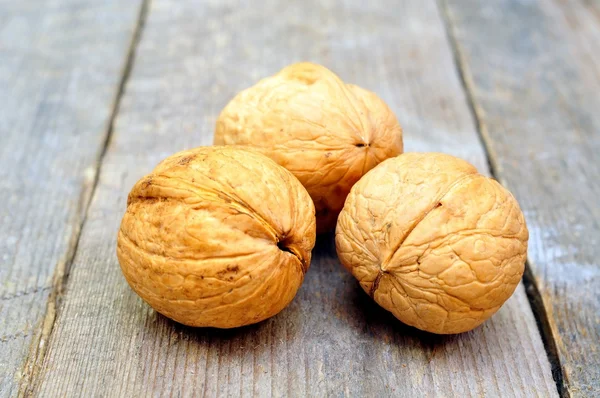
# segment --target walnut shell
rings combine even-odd
[[[341,263],[359,280],[362,287],[376,302],[403,322],[426,331],[443,334],[464,332],[475,328],[496,312],[513,293],[523,274],[527,250],[528,232],[523,215],[515,198],[496,181],[479,174],[471,164],[449,155],[430,153],[407,153],[382,163],[371,171],[352,188],[338,221],[336,233],[336,247]]]
[[[315,204],[317,215],[317,233],[325,232],[334,228],[337,217],[352,186],[365,173],[383,160],[401,154],[403,149],[402,131],[397,119],[387,105],[373,93],[351,84],[346,84],[332,72],[322,66],[309,63],[298,63],[285,68],[273,76],[262,80],[252,87],[241,92],[224,108],[217,121],[214,144],[235,144],[255,146],[263,153],[292,172],[307,189]]]
[[[118,235],[117,253],[123,274],[134,291],[160,313],[185,325],[229,328],[255,323],[279,313],[294,297],[310,264],[311,252],[315,242],[315,223],[314,206],[307,192],[292,174],[261,154],[233,147],[204,147],[178,153],[162,161],[151,173],[137,182],[129,194],[127,207]]]

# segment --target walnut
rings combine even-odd
[[[311,252],[315,242],[315,223],[314,206],[307,192],[292,174],[261,154],[234,147],[204,147],[175,154],[162,162],[149,174],[135,184],[129,195],[127,207],[118,236],[117,252],[123,273],[133,290],[160,313],[185,325],[229,328],[255,323],[277,314],[293,299],[310,264]]]
[[[523,273],[527,250],[528,232],[523,215],[515,198],[496,181],[481,175],[469,163],[448,155],[431,153],[421,154],[409,153],[385,161],[371,171],[352,188],[338,221],[336,233],[336,247],[341,262],[359,281],[361,286],[376,302],[403,322],[429,332],[444,334],[468,331],[479,325],[496,312],[515,290]]]
[[[317,233],[333,230],[339,212],[351,187],[364,174],[384,159],[398,155],[403,151],[402,131],[395,116],[383,101],[373,93],[351,84],[346,84],[332,72],[322,66],[309,63],[300,63],[286,67],[274,76],[262,80],[252,87],[241,92],[224,108],[217,121],[214,144],[236,144],[253,146],[292,172],[307,189],[315,204],[317,215]]]

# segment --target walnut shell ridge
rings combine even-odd
[[[340,261],[359,281],[362,288],[380,305],[404,323],[426,331],[442,334],[465,332],[478,326],[498,310],[514,291],[522,277],[527,250],[528,232],[524,217],[515,198],[496,181],[479,174],[475,168],[467,162],[448,155],[432,153],[407,153],[383,162],[368,173],[353,187],[339,216],[336,232],[336,247]]]
[[[262,80],[252,87],[240,92],[222,111],[217,121],[214,143],[218,145],[248,145],[253,146],[292,172],[306,188],[314,201],[316,209],[318,233],[334,229],[337,217],[352,186],[366,172],[385,159],[398,155],[403,152],[402,130],[395,116],[385,103],[376,94],[351,84],[346,84],[336,75],[325,67],[310,63],[298,63],[285,68],[275,75]]]
[[[291,173],[259,153],[234,147],[204,147],[178,153],[164,160],[148,175],[137,182],[129,194],[127,208],[118,233],[117,253],[123,274],[134,291],[160,313],[184,325],[229,328],[255,323],[275,315],[288,305],[301,285],[311,260],[311,251],[315,242],[315,210],[309,195],[300,183]]]

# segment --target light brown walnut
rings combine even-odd
[[[298,63],[285,68],[273,76],[262,80],[252,87],[241,92],[224,108],[217,121],[214,143],[220,145],[240,144],[253,146],[292,172],[307,189],[315,204],[317,217],[317,229],[319,233],[334,229],[337,217],[352,186],[363,175],[383,160],[401,154],[403,149],[402,131],[397,119],[384,102],[373,93],[351,84],[346,84],[337,76],[325,67],[310,63]]]
[[[336,247],[341,262],[359,281],[361,286],[376,302],[403,322],[423,330],[441,334],[465,332],[478,326],[498,310],[513,293],[523,274],[527,250],[528,232],[524,217],[515,198],[496,181],[479,174],[473,166],[462,160],[448,155],[432,153],[407,153],[381,163],[361,179],[352,189],[338,220],[336,235]]]
[[[234,147],[203,147],[178,153],[161,162],[153,171],[135,184],[129,195],[127,207],[118,235],[117,253],[123,274],[134,291],[160,313],[185,325],[230,328],[255,323],[277,314],[292,300],[301,284],[311,261],[311,251],[315,242],[315,210],[308,193],[291,173],[260,153]]]

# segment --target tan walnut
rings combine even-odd
[[[337,76],[325,67],[310,63],[298,63],[285,68],[275,75],[262,80],[252,87],[241,92],[224,108],[217,121],[214,143],[220,145],[236,144],[253,146],[292,172],[306,188],[314,201],[316,209],[318,233],[334,229],[337,217],[352,186],[364,174],[384,159],[398,155],[403,152],[402,130],[395,116],[385,103],[373,93],[351,84],[346,84]]]
[[[448,155],[432,153],[408,153],[383,162],[362,178],[352,189],[338,220],[336,235],[336,247],[341,262],[359,281],[361,286],[376,302],[403,322],[426,331],[443,334],[464,332],[475,328],[496,312],[513,293],[523,274],[527,250],[528,232],[524,217],[515,198],[496,181],[479,174],[475,168],[467,162]]]
[[[204,147],[178,153],[161,162],[154,171],[137,182],[129,194],[127,207],[118,235],[117,255],[124,275],[133,290],[160,313],[185,325],[230,328],[255,323],[277,314],[292,300],[301,284],[311,261],[311,251],[315,242],[315,223],[314,206],[307,192],[291,173],[259,153],[234,147]]]

